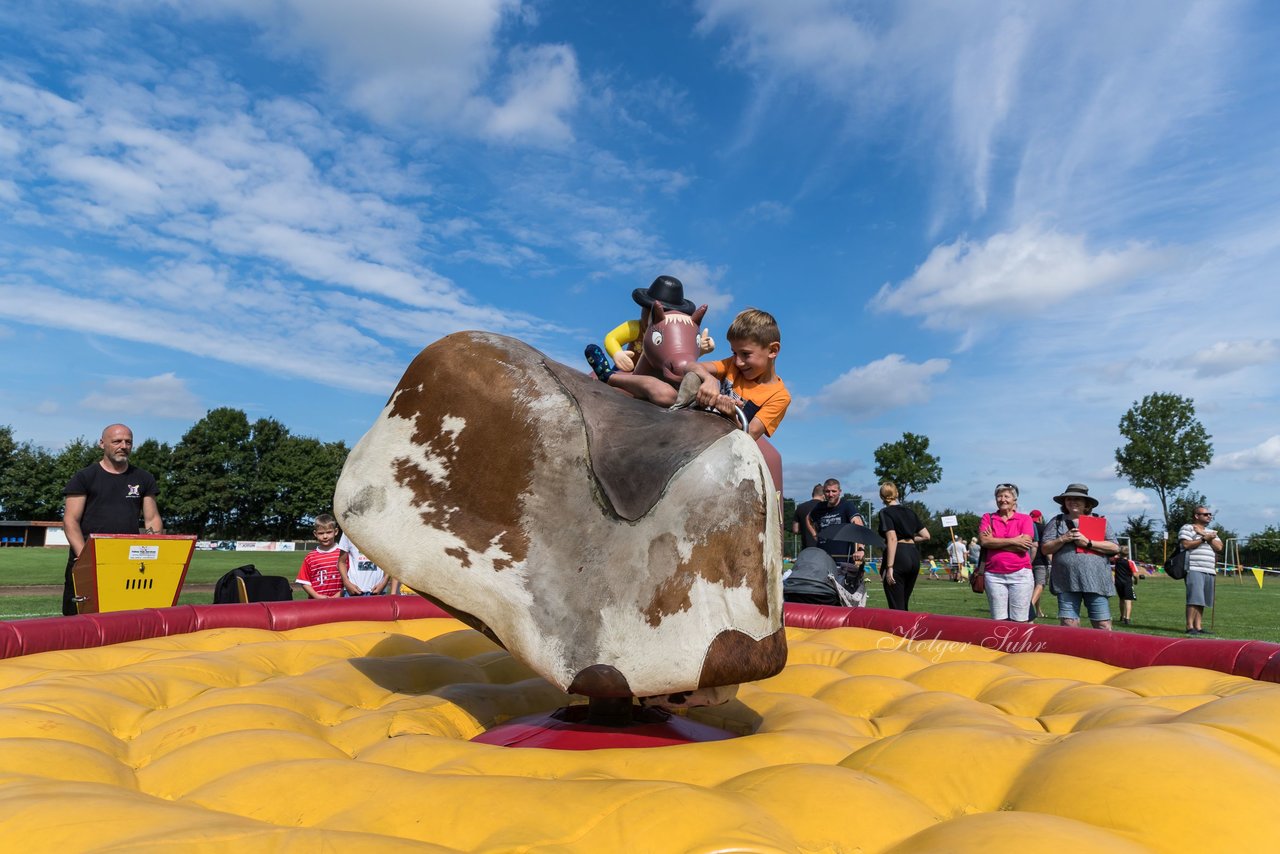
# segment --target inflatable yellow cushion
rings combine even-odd
[[[953,641],[910,642],[868,629],[788,630],[790,664],[772,679],[742,686],[736,701],[690,715],[743,735],[726,741],[642,750],[555,751],[476,745],[467,739],[510,718],[551,709],[570,701],[478,634],[449,619],[389,623],[333,623],[285,632],[224,629],[87,650],[44,653],[0,662],[0,837],[7,850],[287,851],[828,852],[1272,851],[1280,837],[1280,812],[1270,805],[1280,786],[1280,686],[1193,668],[1160,667],[1126,670],[1083,659],[1044,653],[1003,654]]]

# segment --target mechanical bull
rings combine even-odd
[[[704,413],[672,412],[629,398],[511,338],[470,331],[449,336],[423,350],[407,370],[375,424],[351,452],[337,486],[333,505],[344,531],[385,570],[491,637],[561,690],[594,698],[646,697],[699,691],[766,677],[783,669],[786,653],[782,616],[779,508],[771,476],[754,441],[723,418]]]

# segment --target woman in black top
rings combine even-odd
[[[913,588],[918,577],[921,563],[920,553],[916,543],[929,540],[929,532],[912,509],[899,503],[899,493],[896,485],[890,482],[881,483],[879,494],[886,507],[879,514],[879,532],[886,542],[886,552],[882,570],[882,582],[889,608],[906,611]]]

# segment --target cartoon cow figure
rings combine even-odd
[[[497,641],[559,689],[591,697],[681,695],[763,678],[780,671],[787,656],[782,617],[779,510],[770,474],[755,443],[728,421],[705,413],[672,412],[629,398],[513,339],[469,331],[449,336],[424,349],[408,368],[378,419],[350,454],[337,486],[333,506],[344,530],[376,564]]]

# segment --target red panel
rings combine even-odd
[[[1265,663],[1260,669],[1256,678],[1259,680],[1280,683],[1280,649],[1278,649]]]
[[[415,596],[391,596],[385,597],[393,606],[394,619],[449,618],[449,614],[441,608],[416,594]]]
[[[21,621],[11,624],[21,640],[21,651],[23,655],[62,649],[77,649],[95,647],[101,645],[101,636],[97,626],[84,616],[56,617]]]
[[[1234,662],[1232,674],[1256,679],[1269,659],[1280,651],[1276,644],[1259,641],[1249,641],[1242,647]]]
[[[157,614],[158,609],[146,609],[142,610],[99,613],[84,615],[84,619],[91,621],[98,627],[100,637],[99,646],[142,639],[164,636],[164,620]]]
[[[848,609],[830,606],[795,603],[785,603],[784,608],[784,624],[790,627],[812,629],[828,629],[846,625],[846,620],[863,609]]]
[[[197,613],[196,607],[191,605],[181,605],[173,607],[154,609],[155,613],[159,616],[164,625],[164,635],[166,636],[190,633],[198,630]]]
[[[12,657],[22,654],[21,639],[20,635],[14,628],[14,624],[9,622],[0,622],[0,659]]]
[[[975,618],[913,613],[871,608],[851,609],[789,603],[785,607],[785,623],[790,626],[821,629],[843,625],[870,628],[921,641],[936,639],[962,641],[1008,652],[1041,651],[1087,658],[1126,668],[1154,665],[1179,665],[1200,667],[1270,681],[1280,681],[1280,645],[1254,641],[1171,638],[1081,628],[1000,622]]]
[[[233,604],[205,605],[192,606],[195,610],[196,631],[218,628],[242,628],[271,629],[270,604],[287,604],[285,603],[237,603]]]
[[[1232,673],[1237,661],[1243,648],[1250,643],[1246,641],[1197,638],[1174,639],[1151,663],[1162,665],[1178,665],[1198,667]]]
[[[1043,651],[1084,657],[1123,667],[1170,664],[1202,667],[1271,682],[1280,682],[1280,645],[1257,641],[1168,638],[1033,624],[998,623],[989,620],[873,609],[852,609],[802,604],[786,604],[784,613],[787,626],[820,629],[848,626],[871,628],[921,640],[937,639],[963,641],[1010,652]],[[335,621],[415,619],[447,617],[446,612],[419,596],[382,596],[331,600],[190,606],[0,623],[0,658],[60,649],[90,648],[105,644],[214,628],[238,627],[283,630]]]

